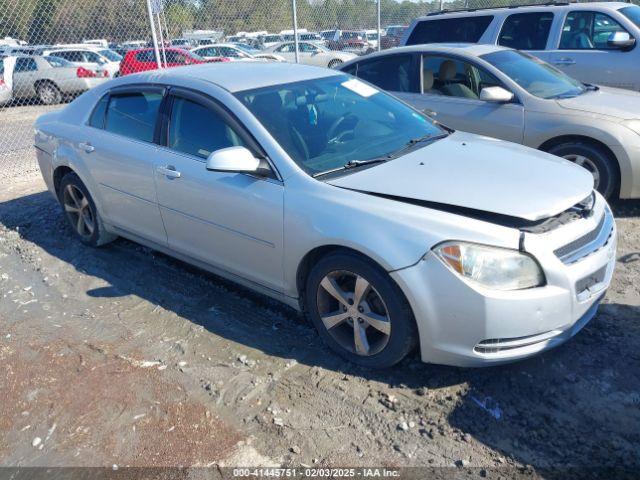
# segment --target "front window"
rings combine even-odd
[[[167,146],[172,149],[205,159],[213,152],[217,150],[234,146],[245,146],[240,136],[214,111],[198,103],[179,97],[174,97],[168,131]]]
[[[480,57],[501,71],[532,95],[545,99],[556,98],[565,98],[577,96],[585,92],[586,88],[581,83],[558,70],[550,65],[527,54],[509,50],[487,54]]]
[[[619,10],[622,14],[630,20],[640,29],[640,6],[628,6],[630,7],[625,7]]]
[[[595,12],[575,11],[568,14],[564,25],[560,42],[560,49],[590,50],[595,49],[603,50],[616,48],[608,45],[608,41],[612,34],[619,32],[627,32],[621,25],[606,14]]]
[[[422,79],[423,94],[441,95],[472,100],[479,100],[482,89],[487,87],[502,86],[501,82],[490,73],[470,63],[453,58],[427,55],[423,55],[422,64]]]
[[[426,139],[447,133],[427,117],[389,95],[354,78],[340,75],[238,92],[236,95],[264,126],[298,165],[312,176],[341,168],[349,162],[383,159],[415,144],[416,139]]]

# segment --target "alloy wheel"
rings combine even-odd
[[[317,294],[317,306],[320,317],[329,334],[345,349],[358,355],[365,356],[375,355],[384,349],[389,340],[391,332],[391,324],[387,308],[381,296],[365,278],[352,272],[342,270],[329,272],[319,284]]]
[[[69,183],[63,191],[63,203],[65,211],[70,222],[80,236],[84,238],[92,237],[95,228],[95,223],[94,216],[87,198],[79,188]]]
[[[573,162],[589,171],[592,175],[594,179],[594,188],[598,189],[600,181],[600,173],[596,165],[592,160],[587,157],[583,155],[575,154],[569,154],[562,157],[568,160]]]

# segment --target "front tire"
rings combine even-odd
[[[343,61],[339,59],[334,59],[330,61],[328,65],[328,68],[334,69],[335,68],[343,63]]]
[[[562,157],[579,165],[588,170],[594,176],[594,188],[600,192],[607,199],[612,197],[615,193],[619,184],[619,176],[618,171],[614,163],[616,161],[602,147],[584,142],[571,142],[555,146],[548,150],[549,153]]]
[[[306,312],[326,344],[333,350],[348,361],[370,368],[387,368],[399,362],[416,346],[417,329],[408,303],[402,292],[385,271],[370,261],[350,252],[336,252],[321,259],[310,272],[305,288],[305,304]]]
[[[110,233],[105,230],[102,220],[93,200],[86,187],[80,179],[75,173],[68,173],[61,180],[58,192],[58,198],[65,212],[65,215],[76,236],[83,244],[94,247],[101,246],[114,240],[118,237]]]

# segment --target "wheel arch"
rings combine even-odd
[[[321,259],[331,254],[338,252],[349,253],[355,255],[377,267],[381,270],[388,273],[388,269],[384,267],[381,263],[371,256],[361,251],[351,247],[337,244],[328,244],[315,247],[306,253],[299,262],[296,273],[296,285],[301,311],[304,307],[304,294],[308,277],[314,265]],[[403,291],[394,279],[390,278],[401,292]]]
[[[616,196],[620,194],[622,175],[622,170],[620,166],[620,160],[615,153],[607,144],[602,141],[595,138],[584,135],[561,135],[556,137],[551,138],[538,147],[538,149],[548,153],[553,147],[567,143],[579,143],[579,142],[599,148],[607,155],[612,162],[617,174],[616,183],[613,190],[613,196]]]
[[[77,172],[67,165],[58,165],[53,171],[52,179],[55,192],[59,198],[59,188],[63,177],[70,173],[75,173],[77,176]]]
[[[538,147],[539,150],[546,152],[559,145],[567,143],[575,143],[580,142],[589,144],[602,149],[613,161],[613,165],[616,169],[618,176],[618,183],[617,187],[619,188],[620,178],[621,173],[620,162],[613,150],[605,143],[592,137],[583,135],[560,135],[547,140]]]
[[[56,88],[61,91],[60,88],[55,81],[49,78],[42,78],[35,81],[34,82],[34,89],[37,89],[40,85],[45,84],[50,84]]]

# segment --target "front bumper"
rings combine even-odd
[[[574,263],[564,264],[553,252],[559,233],[546,236],[537,235],[528,242],[532,248],[526,250],[537,258],[545,272],[547,284],[542,287],[513,291],[499,291],[486,289],[466,281],[450,270],[432,253],[427,254],[417,265],[390,273],[402,289],[412,307],[419,331],[421,356],[424,362],[463,366],[479,366],[504,363],[524,358],[559,345],[573,336],[595,315],[598,305],[611,281],[616,259],[616,231],[614,223],[606,244]]]

